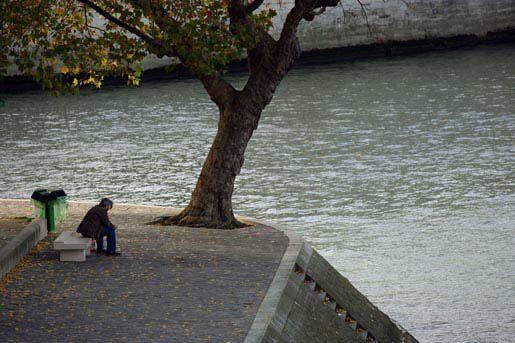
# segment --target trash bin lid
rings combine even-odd
[[[50,193],[50,195],[56,198],[63,197],[67,196],[67,195],[64,190],[60,189],[56,190],[55,190]]]
[[[51,197],[50,193],[45,189],[37,189],[32,193],[31,198],[38,201],[45,203],[50,201],[52,200]]]

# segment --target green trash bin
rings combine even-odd
[[[61,222],[61,223],[65,220],[67,213],[68,206],[67,201],[67,196],[63,189],[58,190],[50,192],[51,199],[48,204],[48,216],[49,232],[55,232],[56,228],[57,222]]]
[[[66,218],[68,206],[66,193],[62,189],[49,192],[45,189],[38,189],[30,196],[35,207],[35,217],[46,218],[48,231],[51,232],[56,232],[57,221],[62,222]]]
[[[34,210],[35,210],[34,214],[36,218],[47,218],[46,206],[49,201],[50,193],[45,189],[38,189],[33,192],[33,193],[31,197],[31,201],[34,206]]]

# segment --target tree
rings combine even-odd
[[[155,223],[218,228],[235,228],[244,225],[235,219],[232,208],[232,197],[235,179],[243,164],[246,147],[260,119],[262,111],[271,101],[275,90],[300,53],[296,32],[301,20],[311,21],[328,7],[335,7],[340,0],[296,0],[285,21],[279,37],[275,39],[268,33],[275,11],[261,9],[265,0],[185,0],[179,1],[133,0],[116,1],[108,0],[8,0],[0,4],[1,27],[0,40],[0,75],[5,74],[10,64],[15,64],[20,72],[34,77],[44,88],[60,92],[66,91],[75,92],[82,86],[91,85],[99,88],[105,75],[126,75],[129,84],[138,85],[141,69],[138,63],[148,54],[177,58],[198,77],[211,99],[219,108],[219,120],[217,133],[201,172],[189,204],[178,216],[158,218]],[[245,56],[248,60],[249,75],[246,85],[239,91],[223,78],[228,63]],[[104,20],[95,20],[94,12]]]

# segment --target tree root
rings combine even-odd
[[[179,214],[174,216],[163,216],[155,218],[154,220],[145,224],[150,225],[157,225],[166,226],[171,225],[188,227],[199,228],[206,228],[227,230],[241,228],[249,226],[248,224],[239,221],[233,217],[228,220],[224,221],[218,220],[208,216],[194,216],[190,215],[185,210]]]

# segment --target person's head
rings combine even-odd
[[[107,209],[105,210],[110,210],[113,206],[113,201],[107,198],[102,198],[99,204],[100,207]]]

